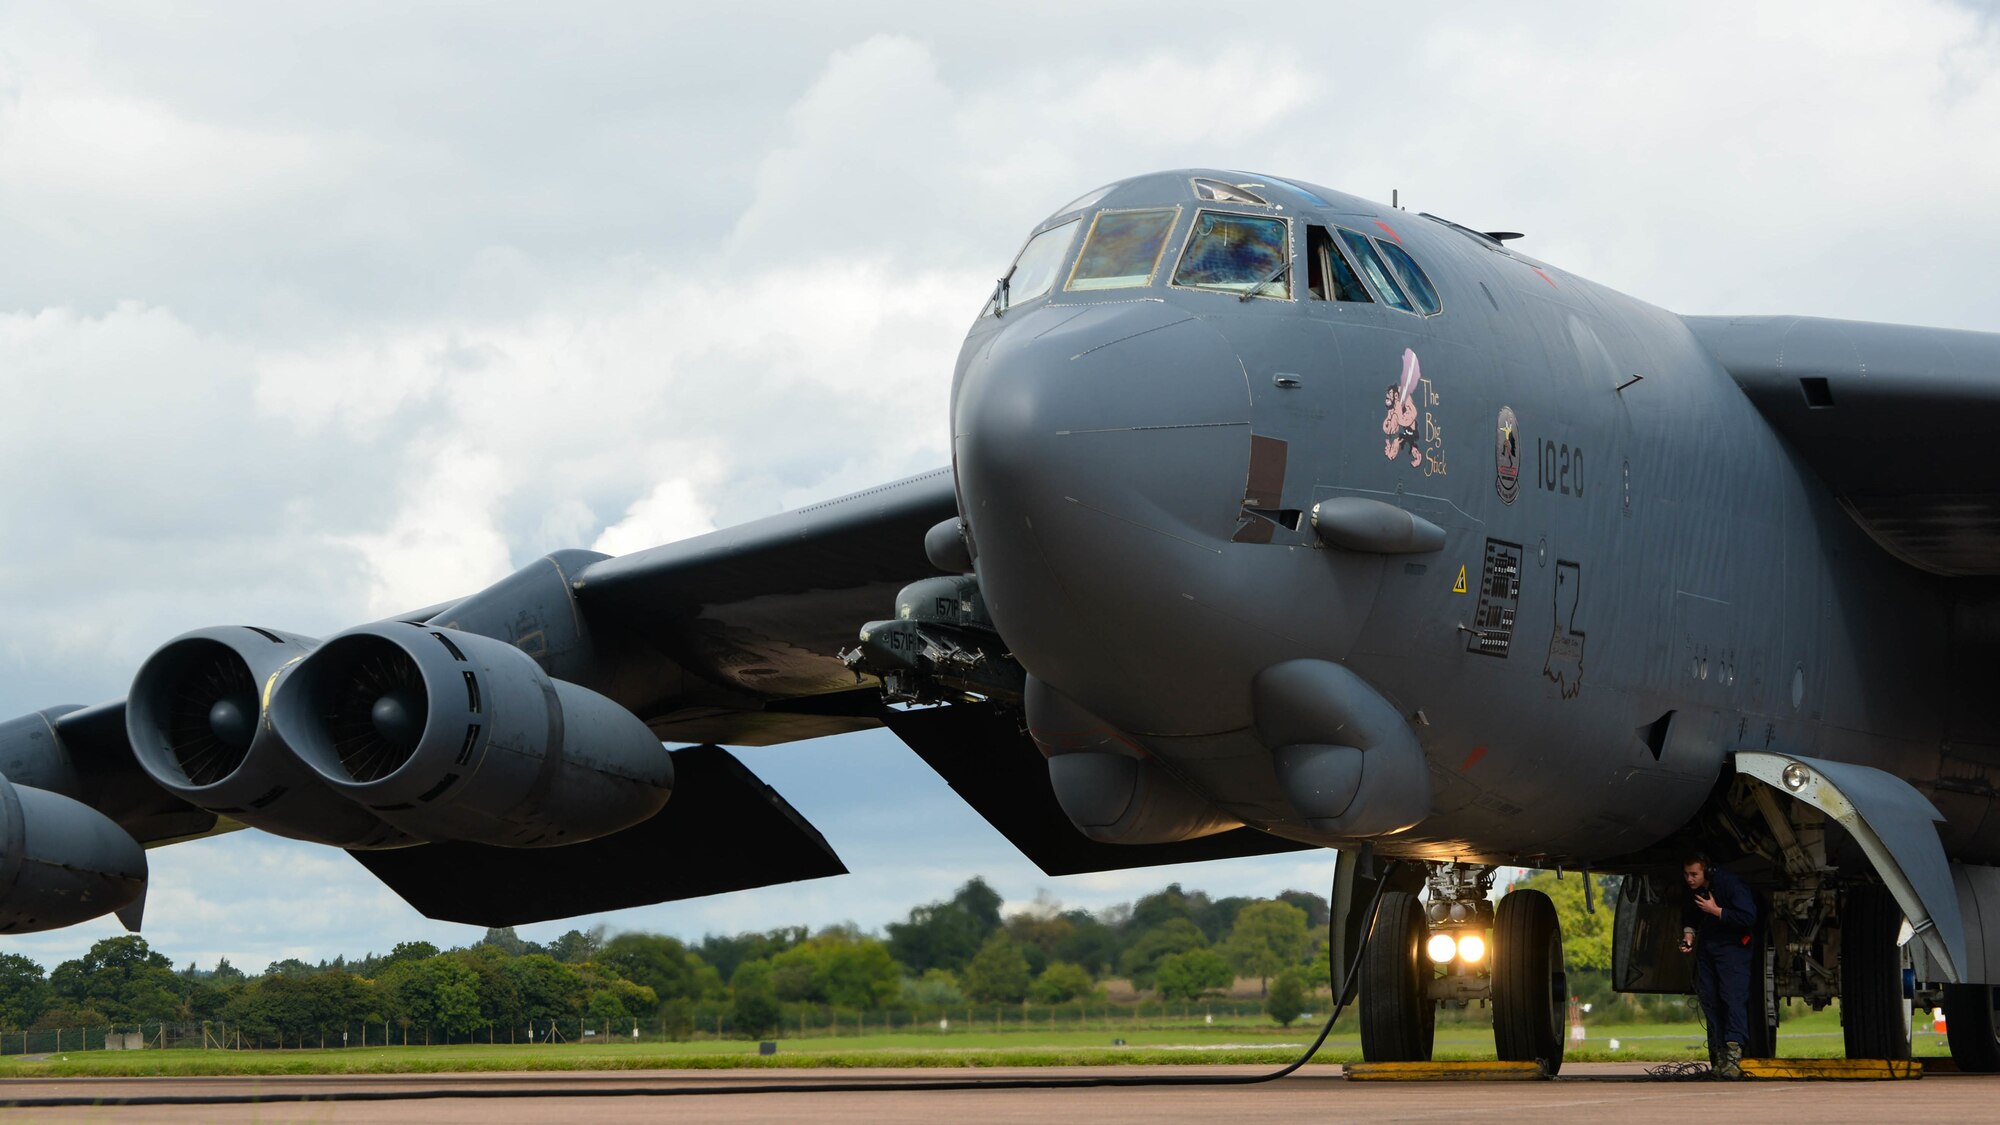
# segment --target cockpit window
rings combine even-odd
[[[1246,204],[1256,206],[1269,206],[1268,201],[1244,187],[1205,177],[1198,177],[1191,180],[1197,198],[1206,201]]]
[[[1338,231],[1343,243],[1352,254],[1383,303],[1402,311],[1415,313],[1416,310],[1391,275],[1389,269],[1371,239],[1357,232],[1343,228]]]
[[[1403,247],[1390,242],[1377,240],[1377,245],[1390,266],[1409,294],[1427,317],[1441,312],[1441,301],[1434,287],[1425,273]]]
[[[1328,299],[1345,302],[1372,303],[1373,299],[1326,229],[1318,226],[1311,226],[1308,235],[1309,291],[1313,299]]]
[[[1221,289],[1240,293],[1290,298],[1288,227],[1285,220],[1202,210],[1197,217],[1173,280],[1176,285],[1198,288]]]
[[[1048,229],[1032,237],[1025,246],[997,292],[991,307],[996,311],[1003,311],[1013,306],[1045,295],[1052,289],[1058,269],[1072,242],[1081,219],[1077,218]]]
[[[1072,291],[1148,286],[1156,270],[1169,233],[1180,211],[1176,208],[1120,211],[1108,210],[1097,213],[1065,288]]]

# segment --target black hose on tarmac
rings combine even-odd
[[[1294,1061],[1275,1071],[1251,1075],[1123,1075],[1080,1077],[964,1079],[926,1081],[814,1082],[746,1085],[589,1087],[447,1088],[395,1090],[344,1090],[201,1095],[63,1096],[9,1098],[0,1092],[0,1108],[51,1108],[81,1106],[194,1106],[321,1102],[357,1102],[453,1099],[560,1097],[638,1097],[917,1091],[926,1092],[982,1090],[1184,1086],[1236,1086],[1260,1084],[1289,1076],[1310,1060],[1323,1045],[1343,1011],[1373,927],[1374,916],[1388,882],[1387,875],[1401,862],[1391,860],[1368,905],[1361,946],[1345,979],[1336,983],[1334,1008],[1311,1045]],[[1328,947],[1333,948],[1333,916],[1329,911]]]

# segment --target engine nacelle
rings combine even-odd
[[[1024,700],[1031,738],[1047,758],[1051,787],[1059,805],[1082,834],[1101,843],[1144,844],[1180,842],[1242,827],[1242,823],[1186,787],[1120,732],[1038,679],[1028,677]]]
[[[137,672],[126,706],[127,734],[141,767],[163,789],[198,807],[283,836],[347,848],[401,847],[417,841],[336,791],[295,755],[273,728],[265,712],[276,686],[317,643],[310,638],[252,627],[216,627],[183,634],[153,653]]]
[[[117,910],[129,928],[136,929],[147,881],[147,859],[140,845],[112,820],[72,798],[0,778],[0,933],[22,933],[62,928]]]
[[[642,721],[605,696],[546,675],[533,659],[512,645],[483,636],[408,622],[380,622],[351,629],[329,638],[281,679],[268,709],[275,730],[327,783],[386,821],[422,839],[471,841],[509,847],[555,846],[593,839],[640,823],[658,812],[672,793],[672,757]]]

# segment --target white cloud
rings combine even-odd
[[[1247,21],[1181,1],[1059,9],[1062,23],[880,2],[788,13],[631,6],[586,22],[530,4],[484,11],[248,5],[207,14],[22,1],[0,11],[0,522],[10,537],[0,569],[0,697],[16,710],[117,696],[144,653],[184,628],[237,620],[318,633],[471,590],[558,546],[627,551],[942,464],[949,371],[967,322],[1031,224],[1078,193],[1134,172],[1203,163],[1291,176],[1527,234],[1530,253],[1680,311],[1793,311],[1994,328],[1987,276],[2000,244],[2000,34],[1990,13],[1955,3],[1620,7],[1278,8]],[[619,915],[677,931],[891,918],[985,870],[1016,900],[1045,887],[1067,902],[1115,902],[1158,886],[1158,871],[1043,879],[896,746],[862,741],[756,755],[858,869],[850,879]],[[343,857],[246,835],[158,852],[152,924],[161,939],[262,964],[284,949],[355,953],[433,932]],[[1318,885],[1325,858],[1306,855],[1203,868],[1211,892]],[[87,926],[34,947],[82,949]]]
[[[704,500],[698,479],[674,478],[659,482],[652,491],[628,508],[623,519],[605,529],[591,545],[591,549],[613,555],[624,554],[715,530],[714,508]]]

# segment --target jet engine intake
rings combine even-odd
[[[674,786],[671,756],[642,721],[607,697],[549,676],[521,649],[488,637],[410,622],[383,622],[357,627],[329,638],[281,679],[269,708],[273,729],[333,788],[414,837],[431,841],[460,840],[509,847],[552,846],[586,841],[638,824],[660,811]]]
[[[58,929],[117,910],[129,929],[137,928],[147,881],[147,857],[137,841],[110,819],[72,798],[0,778],[0,933],[22,933]]]
[[[147,659],[135,677],[126,707],[126,732],[140,765],[158,785],[190,804],[279,835],[346,848],[399,846],[417,842],[331,788],[295,755],[270,725],[264,710],[276,686],[318,642],[310,638],[253,627],[219,627],[192,631],[169,642]]]

